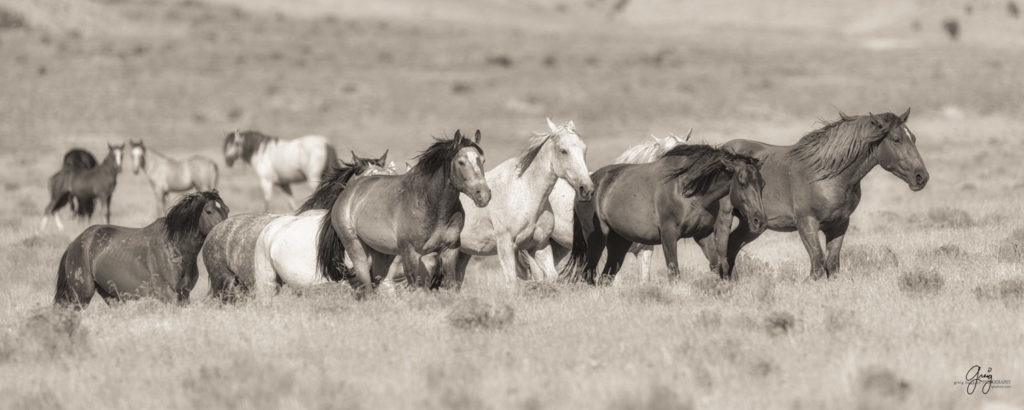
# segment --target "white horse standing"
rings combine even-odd
[[[550,256],[537,261],[537,250],[547,247],[553,227],[548,198],[557,180],[563,179],[585,200],[593,194],[593,185],[585,161],[586,146],[579,137],[572,121],[560,127],[547,119],[549,131],[536,136],[525,153],[518,157],[507,160],[486,173],[487,184],[491,187],[492,199],[486,208],[473,207],[468,197],[461,196],[465,213],[465,223],[460,237],[461,245],[453,264],[450,259],[446,261],[446,275],[461,284],[467,264],[473,255],[498,255],[506,283],[514,285],[517,277],[517,255],[528,258],[531,265],[540,267],[543,279],[553,279],[558,276]]]
[[[168,157],[154,150],[148,150],[142,141],[129,140],[130,154],[133,160],[133,173],[137,175],[140,170],[144,170],[156,197],[157,215],[161,217],[166,209],[166,202],[167,194],[173,192],[184,192],[193,189],[199,192],[215,190],[217,186],[219,174],[218,167],[212,159],[199,155],[194,155],[182,161]]]
[[[235,132],[226,135],[223,149],[226,163],[229,167],[239,158],[251,165],[259,178],[265,206],[265,210],[269,210],[273,187],[277,186],[287,195],[291,210],[296,208],[290,185],[291,183],[306,182],[314,190],[321,179],[324,172],[337,163],[337,155],[334,147],[329,144],[327,138],[322,136],[306,136],[289,140],[268,136],[256,131]]]
[[[572,247],[573,233],[573,211],[575,199],[575,189],[564,181],[557,181],[549,197],[550,205],[553,213],[554,227],[551,237],[552,241],[550,250],[544,249],[538,253],[552,252],[555,264],[560,264]],[[614,159],[612,163],[631,164],[652,162],[677,145],[686,142],[690,139],[692,132],[692,127],[684,138],[672,134],[660,139],[652,135],[650,141],[631,147]],[[654,246],[635,243],[630,249],[640,264],[640,273],[643,281],[649,281],[650,263]]]

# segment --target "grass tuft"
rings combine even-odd
[[[478,298],[473,297],[456,303],[451,309],[447,316],[448,322],[454,327],[467,330],[482,329],[480,330],[500,329],[509,326],[514,320],[514,310],[512,306],[506,303],[486,302]]]
[[[898,280],[898,285],[901,291],[910,294],[916,294],[920,295],[937,293],[945,286],[945,280],[940,274],[934,271],[915,271],[901,274]]]
[[[858,384],[859,392],[857,409],[883,409],[896,407],[905,401],[911,390],[910,383],[899,377],[888,369],[880,367],[873,367],[860,371]]]
[[[1024,227],[1021,227],[1014,230],[1007,238],[997,249],[997,259],[1004,262],[1014,263],[1018,263],[1024,260]]]
[[[624,289],[623,292],[626,298],[638,303],[643,304],[655,303],[660,304],[670,304],[676,301],[676,300],[669,290],[664,287],[651,284],[643,284],[643,285]]]
[[[899,257],[890,247],[882,245],[875,245],[871,246],[853,246],[843,249],[841,256],[841,264],[843,271],[849,271],[851,270],[864,273],[874,273],[888,269],[898,268],[900,265]]]
[[[937,227],[944,228],[952,228],[957,229],[974,227],[976,223],[969,213],[961,209],[952,207],[944,207],[940,208],[933,208],[928,212],[927,217],[928,222]]]
[[[735,282],[726,280],[723,280],[716,277],[704,277],[693,282],[694,289],[699,293],[709,297],[720,298],[729,294],[735,286]]]
[[[539,281],[528,281],[520,284],[519,293],[525,297],[539,299],[545,299],[557,297],[561,292],[561,288],[553,282]]]
[[[765,327],[769,335],[774,336],[781,336],[787,334],[794,328],[796,320],[794,316],[791,313],[783,311],[777,311],[768,315],[765,319]]]
[[[1022,301],[1024,301],[1024,280],[1015,278],[1016,279],[1006,279],[994,284],[976,286],[973,292],[979,301],[992,300],[1000,300],[1008,307],[1020,306]]]
[[[0,360],[44,358],[51,358],[88,351],[89,347],[89,333],[87,328],[81,326],[81,313],[72,310],[47,306],[38,309],[23,321],[17,329],[0,335]]]

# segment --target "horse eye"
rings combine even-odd
[[[562,149],[561,148],[560,153],[564,155],[568,154],[568,151],[566,149]]]
[[[461,160],[457,161],[457,163],[459,166],[465,166],[466,164],[464,160]]]

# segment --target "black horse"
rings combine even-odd
[[[56,212],[69,203],[75,217],[90,220],[95,209],[96,201],[102,202],[106,211],[106,223],[110,224],[110,201],[116,185],[116,177],[121,170],[124,148],[124,143],[116,146],[108,143],[108,153],[102,164],[97,165],[94,157],[86,151],[79,149],[72,149],[65,154],[62,169],[49,178],[49,189],[51,198],[45,209],[40,229],[45,229],[50,215],[54,217],[58,229],[63,231],[63,226]]]
[[[217,193],[213,191],[190,194],[182,199],[163,217],[142,228],[131,228],[109,225],[94,225],[88,228],[71,243],[61,258],[54,300],[55,305],[72,307],[78,309],[86,307],[97,292],[109,303],[116,301],[147,296],[167,301],[187,302],[198,277],[197,257],[207,235],[215,225],[227,218],[229,210]]]

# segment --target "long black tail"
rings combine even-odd
[[[65,307],[72,307],[77,306],[79,301],[74,290],[71,287],[68,272],[65,266],[67,258],[67,249],[63,254],[59,264],[57,281],[54,299],[54,305]]]
[[[584,277],[583,268],[587,262],[587,255],[588,249],[585,235],[580,218],[579,214],[574,208],[573,215],[573,235],[572,248],[568,258],[559,275],[561,280],[567,282],[578,282],[588,280]]]
[[[344,246],[332,224],[331,212],[327,212],[324,216],[318,231],[317,240],[317,267],[319,272],[325,277],[333,281],[339,281],[345,278],[345,274],[347,270],[344,264],[345,251]]]
[[[62,169],[78,169],[78,170],[95,168],[98,164],[96,158],[86,150],[78,148],[73,148],[66,153],[63,159]]]
[[[95,203],[96,199],[93,195],[83,196],[75,196],[72,191],[71,186],[75,173],[81,171],[78,169],[63,169],[50,177],[48,182],[51,199],[44,211],[46,215],[51,215],[70,203],[74,216],[80,219],[90,219],[95,209]]]
[[[334,147],[330,144],[326,144],[325,148],[326,152],[326,157],[325,164],[322,171],[321,176],[321,181],[327,178],[331,170],[339,165],[337,153]]]

